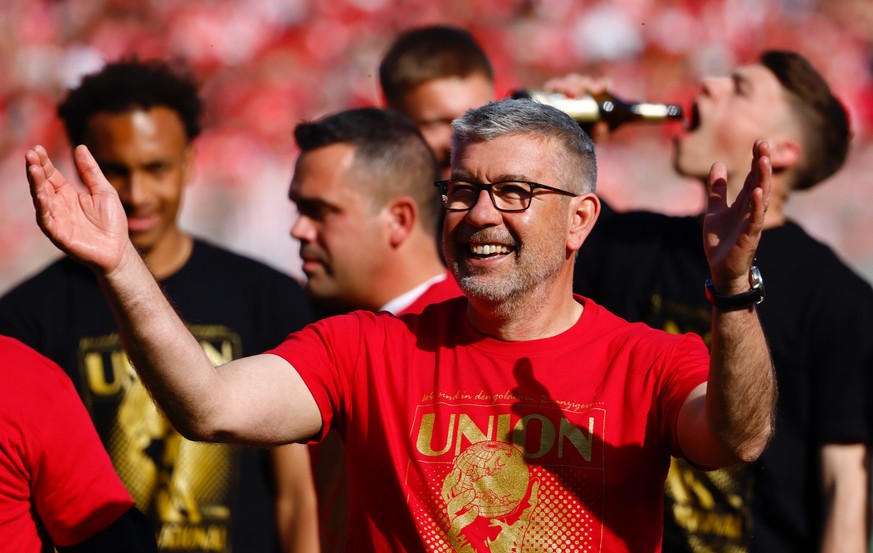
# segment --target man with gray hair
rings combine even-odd
[[[621,320],[589,300],[572,294],[573,259],[598,218],[599,202],[594,193],[595,159],[591,142],[566,114],[525,100],[506,100],[475,109],[454,124],[451,180],[437,182],[446,208],[443,252],[465,296],[428,306],[421,314],[398,316],[361,311],[323,320],[293,334],[272,351],[214,367],[203,354],[126,238],[122,208],[85,147],[76,151],[76,166],[89,190],[79,197],[39,146],[25,155],[39,225],[55,244],[94,270],[114,308],[137,369],[180,432],[197,439],[271,445],[319,439],[337,428],[356,463],[349,468],[354,508],[349,543],[357,551],[498,551],[523,550],[658,551],[661,541],[663,485],[671,453],[702,467],[717,467],[756,459],[769,440],[775,389],[771,364],[754,306],[714,311],[711,355],[697,335],[677,336]],[[746,293],[769,192],[771,172],[767,144],[755,143],[752,169],[735,203],[726,205],[723,165],[713,165],[703,238],[715,293],[726,297]]]

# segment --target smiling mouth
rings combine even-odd
[[[512,252],[514,248],[500,244],[470,244],[469,247],[470,253],[477,257],[483,257],[485,258],[508,254]]]
[[[129,216],[127,221],[128,223],[128,228],[129,232],[142,232],[150,230],[155,225],[157,220],[157,216],[151,215],[149,216]]]

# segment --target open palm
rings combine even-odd
[[[74,152],[74,160],[77,171],[88,189],[84,192],[78,191],[60,172],[53,164],[43,146],[37,146],[25,154],[27,176],[39,226],[49,239],[64,252],[98,271],[109,273],[118,266],[129,242],[127,230],[127,218],[116,191],[105,178],[93,157],[85,146],[78,146]]]
[[[768,143],[758,140],[753,147],[753,159],[750,171],[738,196],[731,205],[727,204],[726,168],[720,163],[714,164],[709,175],[707,205],[703,226],[704,246],[713,280],[717,288],[728,294],[745,291],[748,287],[748,277],[763,228],[764,218],[769,199],[772,172]]]

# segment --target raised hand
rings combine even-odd
[[[576,98],[588,95],[598,96],[607,93],[611,87],[611,81],[608,79],[573,73],[555,77],[546,81],[543,85],[544,90],[563,94],[571,98]],[[608,138],[610,132],[608,123],[601,121],[591,124],[582,125],[593,141],[599,144],[605,143]]]
[[[58,170],[52,163],[45,149],[40,145],[25,153],[27,177],[36,213],[37,223],[45,235],[60,249],[72,257],[102,273],[109,273],[118,266],[125,252],[132,248],[128,236],[126,215],[117,193],[103,175],[93,157],[85,146],[78,146],[74,152],[74,160],[77,171],[88,189],[84,192],[78,191]]]
[[[731,295],[747,291],[749,287],[749,273],[761,235],[770,192],[772,172],[768,143],[759,139],[753,146],[753,160],[742,189],[731,205],[727,205],[727,178],[725,166],[720,163],[713,164],[708,181],[708,195],[703,227],[704,246],[715,288],[722,294]]]

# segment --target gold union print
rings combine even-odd
[[[229,552],[231,534],[231,506],[237,484],[239,449],[227,445],[198,443],[187,440],[177,433],[158,409],[133,369],[117,334],[81,340],[79,358],[84,397],[116,470],[139,508],[145,512],[155,524],[159,548],[163,551],[183,553],[198,551]],[[241,351],[239,336],[222,326],[193,326],[192,330],[211,361],[219,365],[240,356]]]
[[[605,412],[597,408],[586,408],[583,412],[537,407],[519,409],[517,405],[507,404],[505,413],[496,413],[494,404],[479,408],[474,405],[453,406],[446,403],[420,405],[412,432],[417,447],[406,472],[410,506],[427,551],[470,553],[522,552],[526,553],[567,552],[597,553],[602,545],[603,528],[600,523],[605,495],[603,452],[596,437],[602,434]]]
[[[556,423],[545,416],[536,414],[522,416],[512,425],[510,414],[488,415],[483,428],[476,424],[469,414],[448,414],[445,434],[435,437],[436,413],[427,413],[422,415],[416,442],[417,451],[423,455],[433,457],[442,456],[454,448],[454,455],[459,455],[463,442],[474,443],[488,440],[510,442],[524,448],[531,440],[537,444],[537,448],[523,451],[527,458],[539,458],[553,451],[560,460],[565,457],[567,444],[586,461],[591,461],[595,421],[593,417],[588,417],[587,433],[562,416]]]
[[[530,473],[522,453],[516,446],[503,442],[486,441],[473,444],[457,457],[449,474],[443,482],[442,494],[449,523],[447,534],[448,541],[455,551],[477,551],[474,535],[469,535],[464,531],[480,518],[487,519],[500,528],[498,535],[485,541],[489,551],[514,551],[522,543],[532,512],[536,508],[538,481],[534,481],[532,490]],[[521,512],[511,523],[499,519],[518,510],[525,497],[527,501]]]

